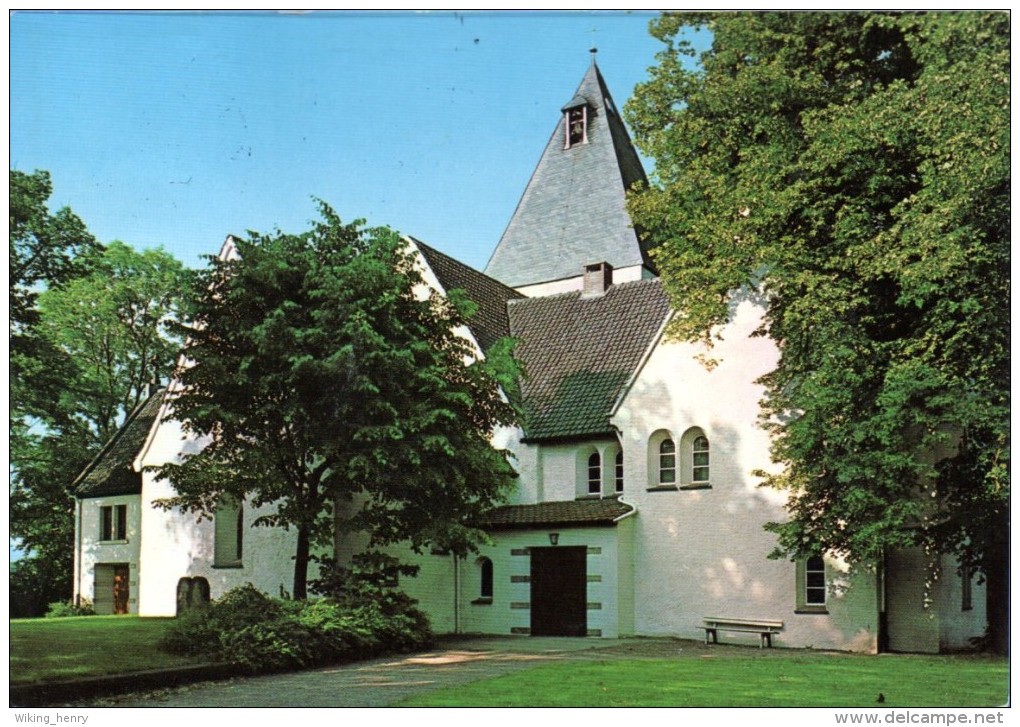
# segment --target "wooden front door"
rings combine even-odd
[[[113,565],[113,598],[114,614],[127,614],[129,611],[129,566],[125,564]]]
[[[587,547],[575,547],[530,548],[531,564],[531,636],[585,636],[587,632],[586,610],[587,573],[586,566]]]

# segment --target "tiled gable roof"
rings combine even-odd
[[[145,441],[150,430],[157,418],[165,389],[159,389],[133,411],[122,426],[71,485],[76,497],[83,498],[130,494],[140,494],[142,485],[141,474],[133,469],[132,463]]]
[[[445,290],[460,289],[479,307],[468,325],[483,351],[487,350],[499,339],[510,335],[507,301],[522,298],[521,294],[496,280],[440,252],[416,239],[411,238]]]
[[[666,320],[671,307],[659,281],[654,279],[613,285],[602,296],[582,297],[580,292],[512,301],[508,306],[512,335],[519,341],[514,353],[526,372],[522,387],[526,414],[525,436],[529,441],[610,434],[609,413]]]
[[[592,64],[576,92],[588,105],[588,142],[564,150],[563,121],[561,117],[504,233],[485,270],[486,274],[514,287],[580,276],[583,265],[606,261],[616,268],[641,265],[652,268],[645,245],[641,243],[625,207],[625,192],[635,183],[646,179],[642,165],[597,66]]]
[[[633,507],[613,498],[539,503],[538,504],[501,506],[487,512],[478,525],[487,530],[520,529],[569,525],[580,526],[612,526],[618,518],[633,511]]]

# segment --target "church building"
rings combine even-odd
[[[769,338],[753,336],[764,312],[754,295],[738,296],[720,340],[710,353],[698,344],[668,341],[663,332],[673,313],[648,248],[626,213],[625,194],[646,174],[594,59],[573,96],[559,109],[549,109],[553,132],[484,273],[410,236],[427,283],[441,294],[459,288],[479,306],[468,331],[480,355],[503,336],[517,339],[516,355],[523,368],[524,426],[498,443],[512,450],[519,475],[516,492],[481,523],[492,541],[466,559],[442,552],[406,556],[421,568],[417,577],[402,579],[399,587],[418,600],[437,633],[603,637],[660,636],[839,650],[937,652],[964,648],[985,630],[984,586],[960,576],[950,561],[935,563],[915,549],[892,552],[874,568],[854,570],[827,553],[794,562],[767,558],[777,542],[762,526],[785,517],[783,493],[761,488],[753,471],[770,468],[769,435],[759,426],[760,377],[776,366],[779,351]],[[121,431],[75,483],[78,502],[74,592],[93,601],[98,611],[172,617],[182,602],[220,594],[249,582],[275,596],[291,581],[294,534],[250,525],[259,514],[242,503],[224,505],[211,520],[154,508],[153,501],[174,495],[172,485],[147,471],[198,447],[167,414],[165,391],[158,391],[129,417]],[[335,543],[340,561],[357,552],[357,542]]]

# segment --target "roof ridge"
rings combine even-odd
[[[124,432],[139,416],[147,404],[156,396],[166,391],[166,386],[162,386],[136,405],[124,419],[124,421],[102,447],[79,474],[71,482],[69,486],[73,487],[86,477],[94,470],[99,462],[113,447],[120,439]]]
[[[435,254],[443,257],[451,262],[476,274],[496,285],[508,293],[515,299],[527,297],[518,291],[495,278],[478,269],[473,267],[421,240],[411,235],[405,236],[417,245],[425,248]]]
[[[548,295],[526,296],[507,301],[508,305],[514,305],[530,301],[551,301],[561,299],[574,298],[579,297],[582,291],[578,290],[574,290]]]

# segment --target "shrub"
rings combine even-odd
[[[369,601],[355,605],[352,598],[309,601],[283,601],[271,598],[249,584],[232,590],[206,608],[181,614],[168,628],[161,642],[161,647],[172,653],[193,655],[236,663],[253,673],[276,671],[368,657],[386,651],[400,651],[420,648],[430,643],[432,636],[426,617],[411,605],[413,601],[405,596],[388,598],[384,603]]]
[[[45,614],[45,618],[58,618],[80,616],[90,616],[95,614],[91,601],[83,598],[77,606],[73,601],[62,601],[50,603]]]
[[[169,653],[177,655],[200,656],[217,659],[219,650],[219,634],[210,615],[210,608],[186,611],[169,624],[160,641],[160,648]]]
[[[249,671],[255,673],[310,666],[325,655],[317,649],[317,634],[305,627],[292,616],[284,616],[236,629],[223,632],[220,637],[221,650],[220,657],[224,660],[242,665]]]

